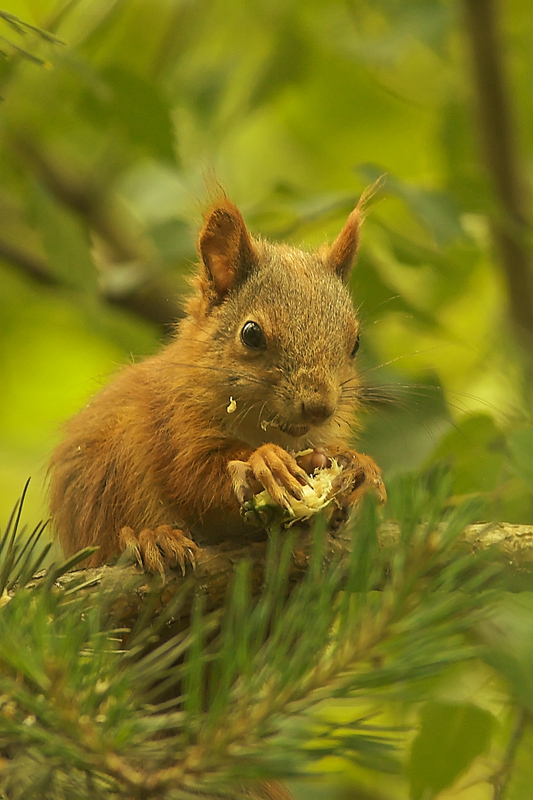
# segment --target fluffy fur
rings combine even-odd
[[[224,198],[208,211],[198,242],[200,261],[187,311],[173,341],[152,358],[127,367],[65,426],[65,438],[53,455],[50,466],[52,519],[66,554],[90,545],[100,546],[90,564],[100,564],[132,544],[149,569],[183,560],[183,547],[192,553],[191,535],[198,541],[213,541],[240,526],[239,500],[258,484],[278,492],[281,503],[285,492],[296,494],[306,476],[290,454],[309,447],[331,452],[345,449],[355,418],[357,375],[353,359],[359,328],[346,284],[355,257],[359,234],[360,210],[355,208],[334,244],[313,253],[251,237],[237,208]],[[247,347],[241,332],[248,321],[260,326],[265,347]],[[367,456],[365,471],[375,484],[380,471]],[[235,413],[227,413],[231,397],[236,403]]]

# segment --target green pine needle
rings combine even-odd
[[[388,695],[397,699],[459,662],[476,657],[468,635],[485,611],[490,573],[474,558],[452,553],[454,540],[472,509],[447,513],[447,491],[413,481],[402,486],[393,510],[403,532],[393,559],[377,547],[378,510],[372,502],[365,503],[352,529],[352,550],[346,558],[329,564],[324,561],[325,531],[321,521],[315,528],[313,562],[299,585],[289,586],[289,567],[297,530],[272,535],[261,596],[252,597],[249,563],[239,564],[225,610],[208,614],[200,597],[194,602],[190,629],[164,640],[166,624],[191,595],[189,583],[152,626],[155,597],[149,593],[138,622],[130,633],[117,630],[112,609],[124,587],[120,581],[85,595],[84,591],[58,592],[50,578],[32,583],[25,579],[40,560],[35,551],[39,530],[25,547],[17,543],[21,506],[16,509],[0,544],[4,585],[13,585],[11,598],[0,611],[0,748],[9,747],[9,763],[0,773],[0,791],[43,797],[70,796],[169,798],[193,796],[264,776],[295,776],[317,771],[330,754],[341,755],[360,767],[388,773],[398,770],[404,731],[383,724],[380,715]],[[324,711],[335,697],[355,703],[353,718],[341,724]],[[16,574],[25,580],[19,588],[13,581]],[[124,651],[124,633],[131,649]]]
[[[65,42],[49,32],[22,20],[18,17],[6,11],[0,10],[0,18],[13,32],[22,37],[26,36],[29,32],[34,34],[40,39],[48,44],[61,45],[65,45]],[[25,48],[18,45],[10,39],[0,35],[0,40],[6,44],[9,50],[13,50],[20,56],[26,60],[49,69],[51,66],[50,62],[36,55]],[[4,51],[0,51],[6,58],[8,54]]]

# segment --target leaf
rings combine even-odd
[[[412,800],[427,800],[453,784],[457,777],[468,768],[476,757],[485,751],[490,741],[492,727],[494,719],[490,713],[474,705],[466,703],[459,705],[431,702],[426,704],[421,714],[421,727],[413,743],[407,769]]]
[[[435,437],[449,425],[443,390],[432,375],[411,382],[413,378],[407,377],[400,383],[396,379],[389,383],[381,383],[381,379],[388,377],[386,363],[383,370],[375,370],[366,375],[367,386],[365,399],[369,407],[376,409],[365,421],[365,427],[360,436],[362,451],[371,453],[383,470],[406,471],[434,461]]]
[[[493,619],[481,628],[485,644],[485,660],[505,678],[513,695],[531,712],[533,711],[533,674],[532,670],[533,658],[533,592],[522,592],[517,595],[504,595],[498,604]]]
[[[515,468],[526,483],[533,486],[533,428],[528,427],[526,428],[520,428],[515,431],[509,436],[508,443]]]
[[[292,19],[288,19],[278,27],[275,46],[271,50],[269,57],[265,59],[254,86],[249,102],[252,109],[269,101],[279,92],[292,83],[298,83],[305,74],[308,58],[308,47],[303,28]]]
[[[32,198],[34,215],[42,234],[42,238],[47,257],[53,272],[68,285],[92,294],[96,289],[96,272],[90,251],[89,234],[83,223],[69,211],[62,207],[39,185],[35,184]]]
[[[436,244],[440,248],[450,245],[453,241],[464,236],[460,218],[460,210],[453,197],[448,193],[423,189],[419,186],[410,185],[389,173],[386,178],[385,189],[386,193],[395,195],[402,199],[410,209],[414,216],[425,228],[431,232]],[[358,168],[358,172],[372,183],[388,171],[382,167],[365,163]]]
[[[460,420],[449,433],[445,435],[436,448],[432,456],[433,459],[442,459],[453,464],[455,491],[460,494],[474,491],[487,492],[493,491],[500,477],[505,459],[503,444],[503,435],[492,418],[486,414],[476,414]]]
[[[138,76],[118,67],[110,67],[103,71],[103,76],[112,92],[109,110],[111,118],[126,132],[131,141],[154,157],[175,163],[174,132],[169,110],[158,87]]]

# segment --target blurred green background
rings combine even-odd
[[[364,324],[360,364],[371,397],[360,446],[374,455],[388,476],[444,460],[454,468],[456,495],[481,494],[487,499],[487,518],[533,523],[533,433],[531,427],[533,312],[527,301],[532,282],[527,196],[533,139],[533,17],[529,0],[510,0],[493,20],[502,58],[483,33],[493,4],[466,0],[378,0],[357,2],[302,0],[2,0],[0,82],[0,521],[5,520],[28,477],[33,476],[25,515],[32,521],[46,516],[44,481],[47,459],[59,436],[60,425],[123,363],[155,351],[177,312],[195,256],[195,235],[207,197],[206,185],[218,180],[256,233],[311,247],[335,236],[363,188],[382,174],[387,175],[365,223],[360,259],[353,278],[353,296]],[[492,143],[484,108],[495,107],[502,130]],[[475,63],[488,56],[487,85],[475,77]],[[53,33],[57,42],[8,16]]]

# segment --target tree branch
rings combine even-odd
[[[68,208],[83,220],[89,228],[103,240],[111,261],[118,263],[149,262],[153,256],[149,244],[138,234],[137,227],[124,211],[119,214],[116,205],[110,202],[105,182],[97,183],[86,176],[82,179],[72,173],[68,168],[46,153],[32,139],[20,137],[13,144],[13,148],[24,160],[30,169],[60,203]]]
[[[146,321],[158,325],[166,334],[176,321],[183,317],[183,311],[176,297],[175,289],[156,275],[148,275],[143,282],[139,282],[131,289],[118,291],[103,287],[99,289],[99,296],[105,303],[125,310]],[[0,239],[0,259],[37,284],[54,288],[70,289],[67,283],[51,271],[46,261],[30,252]]]
[[[243,535],[227,540],[216,546],[201,546],[195,570],[185,577],[177,570],[166,576],[165,582],[160,581],[158,611],[164,608],[183,587],[184,579],[192,586],[188,601],[181,607],[175,624],[179,629],[187,627],[194,596],[201,594],[205,597],[207,610],[214,611],[223,606],[238,563],[244,559],[251,561],[251,589],[254,595],[261,591],[264,578],[268,540],[263,533],[260,538],[254,539]],[[461,552],[487,551],[488,559],[499,565],[509,578],[509,585],[516,588],[525,581],[530,585],[533,572],[533,525],[516,525],[504,523],[478,523],[466,527],[458,540],[457,546]],[[132,623],[138,616],[144,597],[154,586],[154,580],[134,566],[104,566],[67,573],[59,580],[59,587],[66,590],[75,582],[88,582],[90,591],[104,582],[113,587],[124,585],[130,587],[122,598],[121,621],[125,624]],[[308,530],[300,530],[293,547],[289,578],[292,586],[301,580],[308,569],[313,550],[313,534]],[[323,555],[325,563],[340,559],[349,553],[350,540],[345,530],[330,532],[326,535]],[[393,552],[400,535],[399,526],[393,522],[381,526],[379,533],[379,546]],[[137,575],[136,591],[131,591],[131,581]]]
[[[485,154],[485,162],[498,204],[497,218],[492,221],[495,240],[500,252],[507,282],[511,315],[520,336],[530,344],[533,340],[533,274],[528,244],[529,226],[527,216],[524,183],[525,169],[519,152],[509,93],[507,88],[501,38],[498,33],[497,6],[496,0],[463,0],[464,15],[477,97],[479,120],[479,135]]]
[[[492,781],[494,789],[492,800],[504,800],[508,786],[510,781],[518,750],[525,734],[527,726],[530,721],[528,712],[523,708],[518,708],[515,721],[510,739],[500,768],[497,773],[493,776]]]
[[[167,332],[175,321],[183,317],[183,312],[176,298],[176,289],[168,279],[158,271],[148,269],[155,259],[151,244],[139,232],[133,220],[115,204],[111,202],[103,187],[75,177],[43,152],[30,140],[18,139],[14,146],[19,154],[59,203],[81,218],[95,238],[96,245],[101,244],[107,260],[115,271],[123,265],[137,264],[147,269],[139,269],[140,278],[134,285],[118,288],[103,285],[99,292],[105,302],[124,309],[143,319],[156,324]],[[0,240],[0,257],[39,284],[56,287],[69,285],[52,272],[45,261],[19,247]]]
[[[7,242],[0,240],[0,259],[10,264],[32,280],[43,285],[57,287],[60,283],[58,278],[49,269],[45,262],[33,254],[19,247],[14,246]]]

